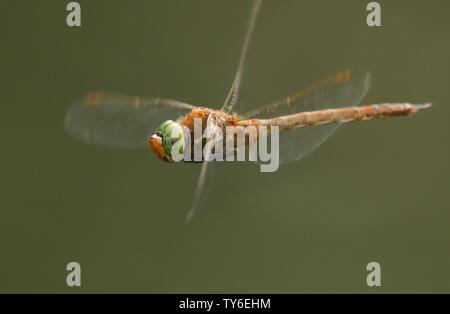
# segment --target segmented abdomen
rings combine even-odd
[[[382,118],[396,116],[403,116],[415,113],[422,109],[428,108],[431,104],[415,105],[407,103],[397,103],[395,104],[384,104],[359,107],[349,107],[333,109],[320,110],[308,112],[304,112],[270,119],[250,119],[238,121],[236,125],[247,126],[252,125],[257,126],[261,125],[272,126],[278,126],[281,131],[302,127],[320,125],[332,123],[342,123],[363,120],[377,119]]]

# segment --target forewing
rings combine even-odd
[[[148,145],[148,136],[163,122],[168,119],[175,120],[181,116],[189,112],[195,107],[191,105],[171,99],[155,98],[147,98],[98,92],[88,94],[84,100],[71,107],[67,113],[65,119],[65,128],[69,134],[90,144],[121,148],[140,148]]]
[[[262,3],[262,0],[254,0],[250,16],[249,23],[245,35],[244,43],[242,49],[240,58],[237,70],[235,76],[234,80],[221,110],[229,114],[239,109],[241,89],[242,83],[243,74],[246,62],[251,37],[256,23],[256,19]]]
[[[262,0],[255,0],[253,4],[248,27],[246,33],[238,67],[235,76],[234,80],[224,103],[221,109],[223,111],[230,114],[237,109],[240,101],[240,96],[241,84],[249,45],[252,33],[256,22],[256,18],[262,2]],[[202,167],[199,179],[197,185],[193,203],[191,208],[188,213],[186,221],[189,221],[202,206],[214,181],[216,163],[204,161]],[[210,124],[211,120],[208,120],[208,124]]]

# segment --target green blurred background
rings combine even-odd
[[[251,1],[182,1],[81,1],[82,28],[71,28],[66,25],[66,1],[22,1],[0,0],[0,105],[1,111],[0,292],[79,292],[212,293],[247,292],[260,293],[339,292],[450,292],[449,131],[450,1],[381,1],[383,26],[371,28],[366,25],[366,1],[265,1],[261,10],[250,49],[244,87],[244,109],[254,108],[295,92],[327,76],[347,68],[364,68],[371,72],[374,81],[364,104],[399,101],[432,102],[433,108],[411,117],[344,125],[326,144],[300,162],[286,166],[273,173],[262,173],[250,163],[224,163],[205,206],[189,225],[184,219],[193,197],[200,165],[171,165],[160,162],[151,151],[123,151],[89,146],[66,135],[63,126],[64,115],[72,102],[90,90],[104,90],[134,95],[160,96],[220,108],[235,73]],[[66,287],[66,263],[78,261],[82,269],[82,288]],[[373,260],[381,264],[382,288],[366,287],[366,265]]]

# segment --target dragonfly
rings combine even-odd
[[[344,123],[401,116],[408,116],[430,107],[431,103],[413,104],[407,102],[374,104],[359,106],[369,89],[371,82],[369,72],[345,70],[331,76],[297,93],[245,113],[240,113],[241,84],[250,41],[262,0],[254,0],[236,73],[230,89],[221,108],[217,110],[203,106],[197,106],[176,100],[163,98],[131,96],[105,92],[93,92],[88,94],[83,101],[71,107],[65,117],[65,128],[69,134],[90,144],[129,149],[150,147],[160,160],[173,164],[172,148],[178,141],[183,141],[182,150],[189,146],[193,150],[194,141],[184,142],[186,134],[182,127],[194,133],[195,119],[200,119],[203,128],[224,129],[228,126],[239,126],[245,128],[259,126],[278,127],[280,131],[279,136],[279,161],[281,165],[298,161],[313,151]],[[214,170],[216,162],[212,162],[204,157],[192,204],[186,219],[190,220],[203,204],[216,176]],[[209,141],[202,141],[201,145],[209,145]]]

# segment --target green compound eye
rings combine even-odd
[[[174,146],[178,151],[179,154],[183,154],[185,145],[184,137],[182,128],[179,124],[171,120],[168,120],[161,124],[161,125],[156,131],[157,135],[162,137],[162,141],[164,150],[168,156],[172,156],[172,150]]]

